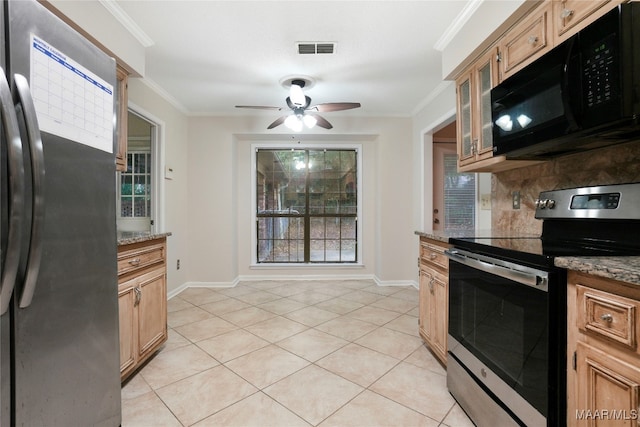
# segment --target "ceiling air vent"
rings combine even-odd
[[[298,53],[302,55],[307,54],[333,54],[335,47],[335,43],[327,42],[301,42],[297,43],[298,49]]]

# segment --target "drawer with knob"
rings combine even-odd
[[[555,8],[554,13],[555,27],[559,36],[578,26],[583,21],[608,3],[617,3],[610,0],[556,0],[553,2]],[[609,7],[602,11],[609,11]],[[584,27],[581,24],[580,28]]]
[[[529,63],[533,60],[552,48],[553,42],[550,27],[551,6],[545,3],[544,5],[532,13],[524,20],[512,28],[502,39],[499,47],[500,57],[501,80],[505,79]]]
[[[434,267],[444,270],[448,270],[448,259],[444,253],[445,247],[439,246],[435,244],[427,242],[423,239],[420,243],[420,262],[425,263]]]
[[[577,285],[578,311],[578,327],[590,336],[602,337],[616,342],[632,350],[637,351],[637,318],[640,301],[592,288]]]
[[[141,270],[152,265],[163,265],[165,261],[165,243],[161,241],[155,244],[126,245],[126,249],[119,250],[117,260],[118,275],[120,276]]]

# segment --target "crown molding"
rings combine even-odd
[[[434,49],[442,52],[475,12],[485,0],[470,0],[465,6],[461,12],[456,17],[442,35],[436,42],[434,46]]]
[[[117,20],[126,29],[140,42],[143,47],[147,48],[155,44],[155,43],[135,22],[118,4],[115,0],[98,0]]]

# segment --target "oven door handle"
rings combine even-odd
[[[545,291],[548,291],[548,272],[516,264],[510,262],[481,255],[457,249],[449,249],[444,251],[446,256],[452,260],[476,269],[508,279],[513,281]]]

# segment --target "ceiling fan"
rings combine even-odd
[[[323,103],[311,106],[311,98],[305,95],[302,89],[306,86],[306,82],[303,78],[298,79],[294,78],[290,83],[290,93],[285,102],[292,112],[277,119],[268,126],[267,129],[272,129],[284,123],[289,128],[297,132],[301,131],[304,126],[311,128],[317,125],[326,129],[330,129],[334,126],[316,112],[329,112],[359,108],[362,104],[353,102],[345,102]],[[236,105],[235,108],[241,108],[282,111],[283,107],[264,106]]]

